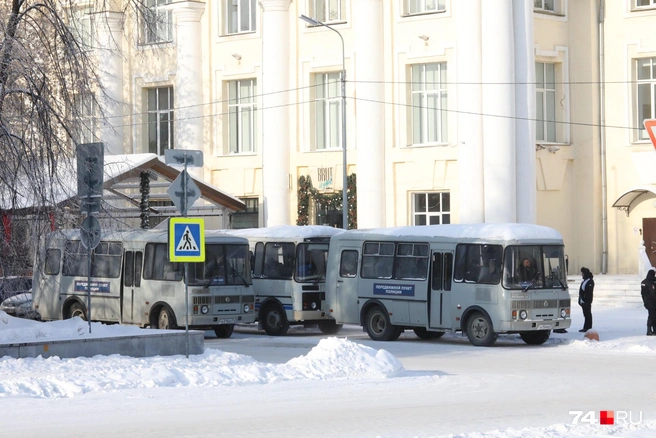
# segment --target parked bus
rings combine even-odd
[[[102,231],[100,244],[92,251],[91,268],[91,312],[89,316],[87,305],[88,260],[87,251],[80,241],[80,230],[55,231],[45,238],[36,256],[33,283],[33,306],[43,320],[60,320],[77,316],[95,321],[126,324],[163,329],[184,328],[187,312],[189,329],[212,330],[221,338],[231,337],[235,323],[251,323],[255,321],[254,294],[251,278],[247,239],[226,235],[207,236],[205,241],[206,263],[190,263],[188,283],[188,310],[185,305],[184,263],[176,263],[168,261],[168,230],[137,230],[123,231]]]
[[[464,331],[472,344],[478,346],[492,346],[500,333],[518,333],[527,344],[543,344],[553,330],[570,328],[570,298],[567,286],[563,239],[556,230],[542,226],[523,224],[481,224],[477,225],[440,225],[345,231],[332,237],[328,259],[327,300],[331,314],[338,324],[361,324],[371,339],[385,341],[396,340],[405,329],[411,329],[422,339],[437,338],[448,332]],[[520,268],[527,258],[534,267],[532,278],[520,278]]]
[[[233,235],[248,238],[252,255],[252,275],[256,298],[256,309],[259,329],[264,329],[269,336],[281,336],[286,334],[290,325],[302,324],[308,326],[316,324],[323,333],[332,334],[337,333],[340,328],[325,309],[325,293],[326,267],[330,238],[344,230],[324,226],[273,226],[275,227],[234,230],[228,231]]]

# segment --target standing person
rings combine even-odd
[[[585,332],[592,328],[592,320],[591,306],[593,299],[593,292],[594,286],[593,275],[589,269],[585,267],[581,267],[581,272],[583,280],[580,286],[579,293],[579,304],[582,308],[583,314],[585,319],[583,329],[579,330],[579,332]]]
[[[656,335],[656,272],[653,268],[648,271],[646,278],[641,283],[641,293],[644,305],[648,311],[647,328],[647,336],[651,336]]]

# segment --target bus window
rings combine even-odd
[[[141,251],[137,251],[136,253],[135,251],[135,271],[134,286],[136,287],[140,287],[141,285],[142,263],[143,255]]]
[[[264,268],[263,275],[268,278],[275,279],[291,279],[294,271],[294,265],[295,261],[294,250],[295,246],[294,243],[284,243],[276,242],[274,243],[267,243],[265,246]]]
[[[342,251],[340,265],[340,276],[343,277],[354,278],[357,274],[358,256],[358,252],[354,250],[346,250]]]
[[[125,255],[124,270],[124,287],[132,287],[134,282],[134,253],[131,251],[126,251]]]
[[[183,277],[183,263],[169,262],[167,254],[168,246],[164,243],[147,243],[145,252],[144,279],[164,280],[173,281],[181,281]]]
[[[79,240],[66,241],[64,252],[62,274],[65,276],[88,276],[88,270],[87,251],[83,246]]]
[[[433,253],[432,275],[431,282],[432,286],[432,290],[442,290],[442,282],[443,260],[443,253]]]
[[[461,281],[485,284],[498,284],[501,276],[502,247],[498,245],[459,244],[456,249],[455,281]]]
[[[453,253],[446,253],[444,256],[444,291],[451,291],[451,285],[453,277]]]
[[[297,245],[296,267],[295,278],[296,282],[304,282],[308,281],[315,282],[325,282],[327,253],[329,247],[328,243],[313,243],[304,242]]]
[[[429,246],[426,244],[404,243],[397,244],[397,253],[394,264],[394,279],[402,279],[425,280],[427,277],[428,261],[428,252]]]
[[[57,275],[59,274],[61,258],[61,250],[57,249],[48,249],[46,252],[46,256],[44,270],[46,275]]]
[[[253,264],[252,268],[253,270],[253,276],[258,277],[263,277],[264,251],[264,245],[261,241],[255,244],[255,252]]]
[[[116,242],[100,242],[93,252],[92,265],[92,270],[91,272],[93,277],[114,278],[120,277],[123,248],[123,244]]]
[[[384,242],[380,243],[376,242],[365,242],[363,246],[362,275],[363,278],[392,278],[394,257],[394,248],[395,244]]]

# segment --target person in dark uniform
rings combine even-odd
[[[656,272],[654,269],[650,269],[647,274],[646,278],[641,283],[641,293],[644,305],[648,312],[647,327],[647,336],[651,336],[656,335]]]
[[[582,309],[583,313],[585,319],[583,329],[579,330],[579,332],[585,332],[592,328],[592,323],[593,321],[591,309],[591,305],[593,301],[593,296],[594,284],[593,275],[589,269],[582,266],[581,271],[583,281],[580,286],[579,293],[579,298],[578,302]]]
[[[517,282],[529,282],[533,281],[537,278],[538,274],[536,264],[529,259],[528,258],[524,258],[519,266],[516,271]]]

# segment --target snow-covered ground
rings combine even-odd
[[[568,334],[554,334],[544,346],[527,346],[516,336],[501,336],[495,347],[473,348],[461,334],[447,334],[440,340],[421,341],[408,331],[397,342],[372,342],[355,327],[348,327],[335,338],[306,330],[291,331],[289,336],[274,339],[252,329],[239,330],[228,340],[206,339],[206,352],[187,359],[183,356],[143,358],[112,356],[74,359],[44,358],[18,359],[0,358],[0,434],[4,437],[113,436],[338,437],[551,437],[596,436],[651,437],[656,435],[656,336],[645,337],[646,310],[595,306],[593,323],[601,342],[585,340],[578,329],[582,322],[579,308],[573,308],[573,325]],[[45,323],[13,318],[0,311],[0,343],[88,337],[88,323],[78,319]],[[123,335],[139,332],[138,328],[92,324],[93,336]],[[615,425],[599,425],[601,411],[614,412]],[[272,359],[282,352],[292,358],[282,364]],[[581,411],[578,425],[570,411]]]

